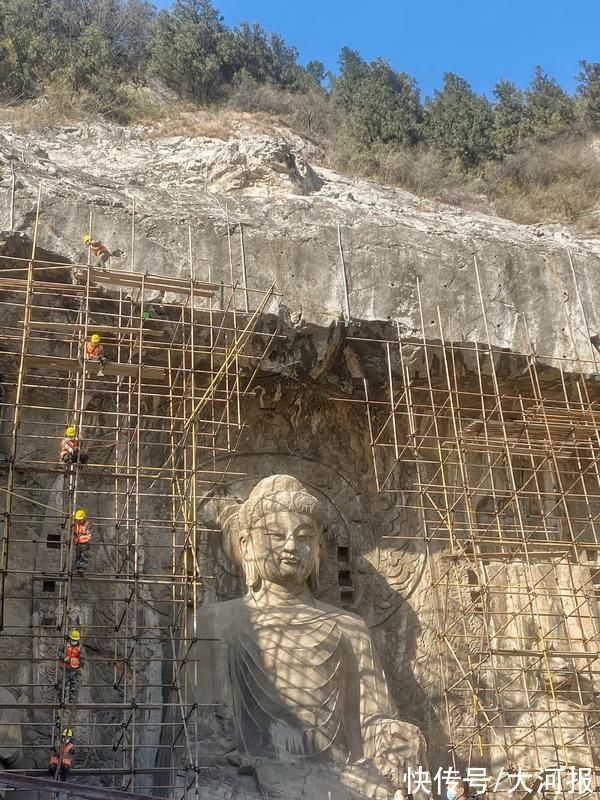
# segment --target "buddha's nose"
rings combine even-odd
[[[284,545],[284,551],[289,552],[295,552],[297,549],[297,544],[296,537],[292,531],[286,538]]]

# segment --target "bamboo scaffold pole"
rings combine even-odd
[[[11,190],[10,201],[9,224],[9,231],[14,231],[14,222],[15,200],[16,178],[14,164],[11,160]]]
[[[202,578],[198,555],[198,504],[199,500],[197,475],[198,463],[198,420],[192,426],[191,453],[191,502],[190,515],[191,530],[190,543],[192,559],[191,569],[192,573],[191,588],[192,593],[191,604],[191,618],[186,618],[186,652],[197,639],[197,615],[199,608],[198,592],[202,589]],[[199,755],[198,751],[199,743],[198,708],[193,703],[193,687],[199,685],[199,678],[197,660],[187,665],[184,683],[184,698],[187,708],[192,707],[193,711],[192,727],[194,734],[194,746],[192,750],[188,734],[187,719],[184,731],[187,746],[191,756],[190,763],[194,772],[195,785],[194,790],[195,796],[199,795]],[[192,244],[191,225],[189,231],[190,297],[190,407],[194,409],[196,402],[196,335],[195,297],[194,292],[195,268]],[[188,677],[191,670],[192,676],[192,686],[188,686]],[[178,673],[177,678],[179,684],[180,678]],[[182,725],[186,718],[182,717]],[[215,445],[214,437],[211,444]],[[172,638],[172,645],[174,650],[174,643]]]
[[[144,274],[142,280],[139,297],[140,314],[137,345],[138,349],[138,370],[136,400],[136,415],[134,469],[135,474],[133,491],[135,520],[133,526],[132,547],[129,551],[131,560],[127,568],[134,580],[132,591],[130,638],[132,643],[128,655],[127,665],[131,667],[131,685],[130,694],[133,703],[137,703],[138,684],[138,653],[139,649],[138,630],[139,606],[139,573],[140,567],[139,554],[142,510],[140,495],[140,475],[139,468],[142,458],[142,444],[140,428],[142,417],[142,373],[144,346],[143,332],[144,288]],[[135,779],[137,732],[137,713],[133,711],[131,717],[131,732],[130,761],[132,769],[126,789],[135,790]]]
[[[241,333],[236,337],[228,348],[224,357],[223,362],[215,374],[213,379],[196,404],[184,426],[184,430],[187,431],[211,397],[211,392],[215,388],[226,373],[239,356],[242,349],[245,345],[253,332],[253,327],[264,311],[273,294],[273,284],[267,291]]]

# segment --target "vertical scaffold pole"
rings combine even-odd
[[[12,231],[14,230],[14,217],[15,199],[16,179],[14,165],[11,161],[11,192],[10,207],[9,226],[9,230]]]

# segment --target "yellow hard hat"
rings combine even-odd
[[[65,435],[68,436],[74,436],[76,433],[76,428],[73,426],[68,426],[65,431]]]
[[[95,344],[99,343],[101,338],[98,334],[93,334],[91,337],[91,342]]]
[[[87,515],[86,514],[85,510],[81,509],[77,509],[74,514],[74,518],[77,520],[85,520]]]
[[[72,629],[69,634],[69,638],[74,641],[79,641],[81,637],[80,636],[80,632],[76,629]]]
[[[64,728],[62,732],[62,737],[65,738],[72,738],[73,734],[73,732],[71,728]]]
[[[86,245],[87,244],[90,242],[91,242],[91,236],[87,234],[83,236],[83,241]]]

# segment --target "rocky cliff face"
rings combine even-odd
[[[247,281],[262,288],[274,281],[296,325],[309,324],[325,327],[345,316],[357,320],[392,320],[405,334],[438,338],[437,311],[439,307],[447,338],[461,341],[490,340],[493,345],[561,359],[591,352],[585,319],[592,335],[600,330],[600,320],[593,298],[598,286],[600,245],[594,240],[580,240],[561,227],[522,227],[503,220],[435,204],[396,189],[389,189],[311,166],[312,148],[296,138],[258,136],[243,130],[230,141],[179,136],[160,139],[150,131],[88,126],[42,131],[35,135],[15,134],[6,123],[0,129],[0,225],[8,227],[12,166],[17,176],[14,228],[30,232],[39,182],[43,181],[40,246],[74,261],[82,257],[81,236],[87,230],[91,213],[93,233],[122,255],[118,265],[173,275],[188,275],[188,225],[191,229],[195,275],[206,278],[242,281],[239,232],[242,227]],[[523,334],[522,316],[530,322],[530,347]],[[132,206],[136,203],[135,236],[132,240]],[[573,335],[566,329],[565,312],[572,319]],[[231,235],[232,256],[230,269],[228,229]],[[482,305],[487,309],[487,332]],[[473,267],[478,260],[479,280]]]
[[[5,249],[25,257],[32,236],[38,186],[43,183],[38,243],[46,257],[62,261],[83,261],[82,235],[90,228],[113,252],[112,267],[239,284],[238,303],[244,305],[244,285],[265,289],[273,282],[279,295],[267,309],[264,326],[278,322],[280,334],[245,404],[247,424],[232,469],[248,476],[229,483],[230,496],[245,496],[257,478],[276,472],[292,473],[316,489],[328,501],[327,534],[320,598],[350,607],[367,621],[382,656],[399,715],[422,726],[427,734],[432,766],[448,766],[445,685],[457,676],[441,675],[422,520],[402,499],[415,477],[407,466],[394,483],[395,494],[377,493],[373,473],[369,424],[363,404],[365,379],[377,399],[387,400],[388,367],[382,347],[370,341],[401,335],[410,342],[404,353],[411,376],[431,374],[442,384],[443,375],[423,359],[422,342],[482,343],[498,348],[497,371],[502,382],[525,374],[528,361],[518,354],[536,354],[548,391],[555,391],[561,372],[583,367],[595,392],[595,335],[600,332],[600,314],[594,299],[600,289],[600,242],[577,239],[563,228],[528,227],[427,202],[405,192],[347,178],[314,165],[310,146],[290,136],[266,137],[242,131],[230,141],[183,137],[158,138],[150,131],[87,126],[42,131],[34,136],[15,132],[6,124],[0,128],[0,227],[18,232],[5,237]],[[256,775],[241,777],[234,757],[215,756],[211,744],[205,751],[214,758],[201,797],[261,796]],[[201,552],[210,580],[206,597],[223,600],[240,593],[239,576],[209,536]],[[157,659],[170,657],[167,644],[151,641],[140,656],[148,667],[147,703],[159,703]],[[164,596],[155,586],[143,595],[140,626],[156,626]],[[151,747],[160,745],[156,712],[151,713],[142,739],[144,767],[158,763]],[[461,361],[463,383],[478,392],[477,359],[470,352]],[[101,588],[83,591],[79,601],[82,621],[92,619]],[[87,700],[98,702],[109,676],[98,666]],[[102,428],[103,399],[99,396],[91,400],[89,424]],[[36,490],[50,498],[57,491],[50,478],[36,478]],[[111,491],[99,478],[92,514],[103,518],[101,491]],[[399,354],[394,351],[389,364],[393,381],[403,382]],[[51,414],[42,421],[58,431],[63,420]],[[44,726],[31,732],[29,745],[43,741]],[[457,726],[469,716],[468,708],[456,707]],[[24,638],[15,645],[23,659],[28,659]],[[112,536],[107,523],[98,535],[102,543]],[[214,509],[206,506],[207,524],[216,525]],[[53,406],[65,401],[59,387],[53,392]],[[479,366],[488,377],[491,364],[481,357]],[[109,626],[115,622],[105,609],[101,620]],[[56,443],[50,440],[45,455],[50,459]],[[31,683],[27,666],[19,682]],[[458,618],[460,610],[453,604],[448,613]],[[118,691],[111,689],[110,700],[119,701]],[[150,298],[158,305],[168,294]],[[14,172],[14,211],[10,208]]]

